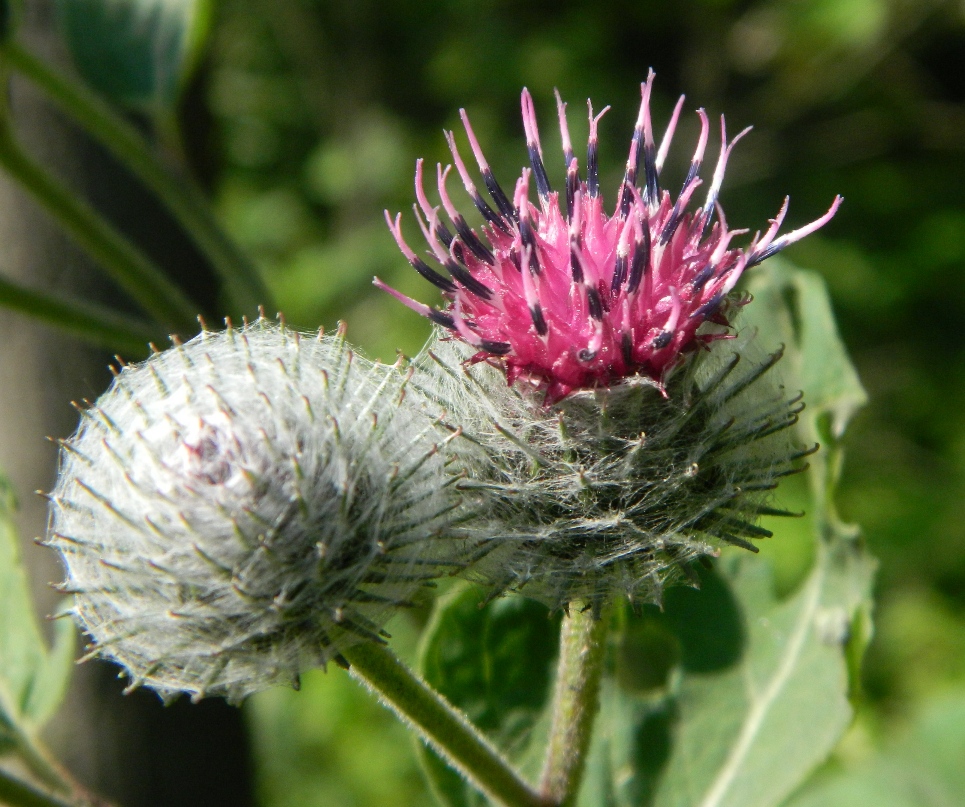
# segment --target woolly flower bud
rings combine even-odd
[[[788,396],[773,376],[781,352],[755,358],[750,336],[740,334],[735,341],[719,342],[672,373],[664,386],[640,375],[605,389],[575,391],[551,408],[544,405],[538,384],[507,386],[501,369],[485,363],[471,363],[472,346],[440,337],[418,359],[414,384],[432,405],[457,414],[464,439],[457,443],[472,465],[471,482],[485,499],[488,517],[473,523],[481,558],[471,573],[491,589],[492,597],[513,589],[558,608],[580,599],[597,605],[619,593],[636,602],[659,602],[665,585],[685,576],[695,582],[691,564],[729,544],[757,551],[751,540],[772,534],[754,523],[760,515],[793,515],[768,506],[768,496],[781,477],[802,469],[800,459],[810,452],[792,446],[791,430],[802,407],[800,395]]]
[[[381,641],[383,622],[426,580],[449,568],[440,531],[456,502],[444,461],[433,442],[436,426],[399,406],[408,379],[398,369],[361,360],[347,348],[341,336],[311,338],[262,321],[239,330],[203,334],[119,373],[111,388],[85,412],[77,433],[63,444],[60,477],[52,495],[48,543],[60,551],[68,572],[64,588],[75,595],[72,612],[92,640],[92,653],[121,663],[135,687],[146,683],[166,699],[184,691],[194,696],[223,695],[235,701],[275,683],[297,684],[300,669],[341,660],[340,650],[357,641]]]

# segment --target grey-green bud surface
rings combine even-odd
[[[261,320],[242,329],[204,333],[136,365],[124,367],[106,394],[84,412],[77,433],[64,443],[59,480],[52,494],[47,542],[60,552],[66,568],[65,590],[74,594],[72,613],[91,640],[91,653],[122,664],[133,686],[148,685],[166,699],[184,691],[196,698],[217,694],[236,700],[274,684],[297,685],[299,671],[335,660],[349,643],[381,640],[383,624],[427,580],[451,569],[454,545],[442,535],[459,498],[438,445],[447,436],[432,422],[402,404],[408,377],[397,367],[374,364],[353,354],[340,334],[315,338]]]

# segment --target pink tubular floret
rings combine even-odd
[[[653,71],[641,86],[641,105],[615,210],[607,216],[599,193],[596,167],[597,125],[606,108],[594,117],[591,105],[586,179],[582,178],[566,125],[565,104],[556,94],[566,173],[565,191],[553,190],[545,169],[532,96],[525,89],[520,100],[530,162],[508,196],[496,181],[464,111],[460,112],[472,152],[494,205],[484,200],[473,182],[450,132],[446,135],[461,182],[485,221],[479,233],[471,229],[450,199],[445,185],[449,168],[437,167],[440,201],[452,228],[441,222],[439,206],[431,207],[423,188],[421,160],[416,166],[416,215],[433,257],[446,272],[437,272],[413,252],[402,237],[400,219],[385,215],[391,232],[412,267],[440,289],[448,305],[442,312],[406,297],[377,280],[375,284],[479,350],[473,358],[501,363],[511,383],[519,379],[543,390],[548,405],[576,390],[606,386],[639,374],[662,386],[669,371],[698,347],[729,336],[728,310],[736,303],[730,296],[743,271],[817,230],[834,216],[843,198],[837,196],[825,216],[779,237],[778,232],[787,210],[787,198],[763,236],[757,235],[747,248],[731,248],[731,239],[747,230],[729,230],[717,199],[733,146],[750,130],[746,129],[728,142],[722,116],[720,154],[702,207],[687,210],[701,180],[698,175],[707,145],[709,126],[704,110],[698,110],[701,130],[687,176],[675,200],[658,182],[683,103],[679,99],[658,149],[654,141],[650,112]],[[540,205],[530,202],[530,185],[536,185]]]

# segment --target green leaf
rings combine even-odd
[[[760,343],[766,347],[782,343],[789,347],[780,366],[786,380],[803,390],[810,417],[803,420],[815,421],[823,415],[830,416],[832,438],[840,440],[853,414],[867,402],[867,397],[840,337],[824,280],[817,272],[798,269],[783,261],[771,259],[766,266],[755,273],[747,285],[755,300],[746,309],[751,325],[758,327]]]
[[[0,741],[19,743],[21,737],[31,735],[53,714],[62,698],[73,667],[74,639],[73,625],[63,619],[56,630],[54,648],[48,651],[35,614],[24,569],[21,563],[17,534],[12,521],[13,495],[6,480],[0,476]]]
[[[611,687],[601,728],[608,742],[618,804],[669,807],[764,807],[779,804],[830,752],[851,720],[844,646],[848,641],[850,621],[847,606],[857,592],[869,593],[871,564],[855,565],[849,553],[821,555],[804,585],[785,601],[776,600],[770,567],[761,560],[731,553],[720,562],[718,575],[704,574],[702,590],[676,589],[668,592],[663,613],[646,612],[639,620],[650,621],[678,641],[679,657],[664,693],[647,699],[622,687]],[[719,638],[710,646],[694,637],[694,626]]]
[[[66,44],[81,75],[90,86],[116,103],[156,114],[173,107],[198,58],[208,30],[212,7],[210,0],[57,0],[58,19]]]
[[[772,262],[754,276],[747,286],[757,300],[750,306],[752,323],[759,330],[759,340],[766,346],[782,342],[788,347],[781,368],[787,385],[803,391],[806,404],[799,426],[799,434],[806,442],[820,442],[821,448],[811,459],[808,477],[811,491],[810,511],[818,547],[826,549],[844,563],[850,562],[855,579],[871,578],[876,563],[864,554],[858,527],[842,522],[837,513],[834,498],[843,462],[842,438],[850,418],[869,400],[838,332],[826,284],[817,272],[799,269],[781,260]],[[841,592],[846,601],[841,604],[850,619],[849,636],[845,656],[849,671],[851,691],[857,692],[860,663],[872,635],[871,598],[867,591],[859,585],[852,592]]]
[[[531,735],[549,697],[559,634],[559,620],[551,617],[545,607],[520,597],[502,598],[480,607],[483,596],[477,588],[459,587],[437,603],[433,618],[422,638],[419,666],[424,679],[461,710],[517,763],[526,756]],[[485,802],[429,748],[419,745],[424,768],[437,799],[447,807],[475,807]]]
[[[960,807],[965,801],[965,692],[957,691],[935,696],[924,707],[905,736],[891,743],[880,753],[850,770],[817,777],[787,803],[785,807]]]
[[[799,586],[783,599],[778,596],[769,561],[727,550],[713,572],[702,573],[700,591],[680,588],[667,592],[662,613],[653,607],[627,618],[617,646],[614,677],[606,686],[586,784],[579,800],[582,807],[610,804],[632,807],[774,807],[786,799],[830,753],[852,719],[850,701],[859,661],[870,635],[870,594],[874,565],[864,552],[857,530],[837,519],[832,499],[841,461],[840,439],[851,416],[866,398],[837,333],[823,281],[817,275],[772,262],[749,283],[756,300],[746,310],[764,351],[785,343],[787,354],[779,366],[789,389],[803,389],[808,406],[799,424],[802,441],[822,440],[822,450],[812,458],[808,507],[814,545],[812,565]]]

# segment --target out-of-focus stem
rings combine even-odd
[[[1,769],[0,770],[0,803],[14,807],[79,807],[77,802],[67,801],[59,797],[47,793]]]
[[[216,218],[207,199],[193,182],[161,163],[139,132],[111,108],[109,104],[86,87],[63,77],[14,41],[0,45],[0,58],[35,83],[68,115],[104,146],[159,198],[208,260],[223,282],[227,296],[240,313],[252,315],[260,304],[272,308],[271,297],[254,266],[227,234]]]
[[[92,208],[61,185],[23,151],[14,138],[8,120],[0,122],[0,166],[35,198],[81,247],[129,293],[142,308],[167,328],[187,335],[196,330],[196,309],[194,304],[143,254]]]
[[[14,310],[78,336],[97,346],[130,356],[139,356],[147,353],[147,343],[164,337],[163,330],[151,324],[118,313],[107,307],[63,299],[27,288],[0,276],[0,306]]]

